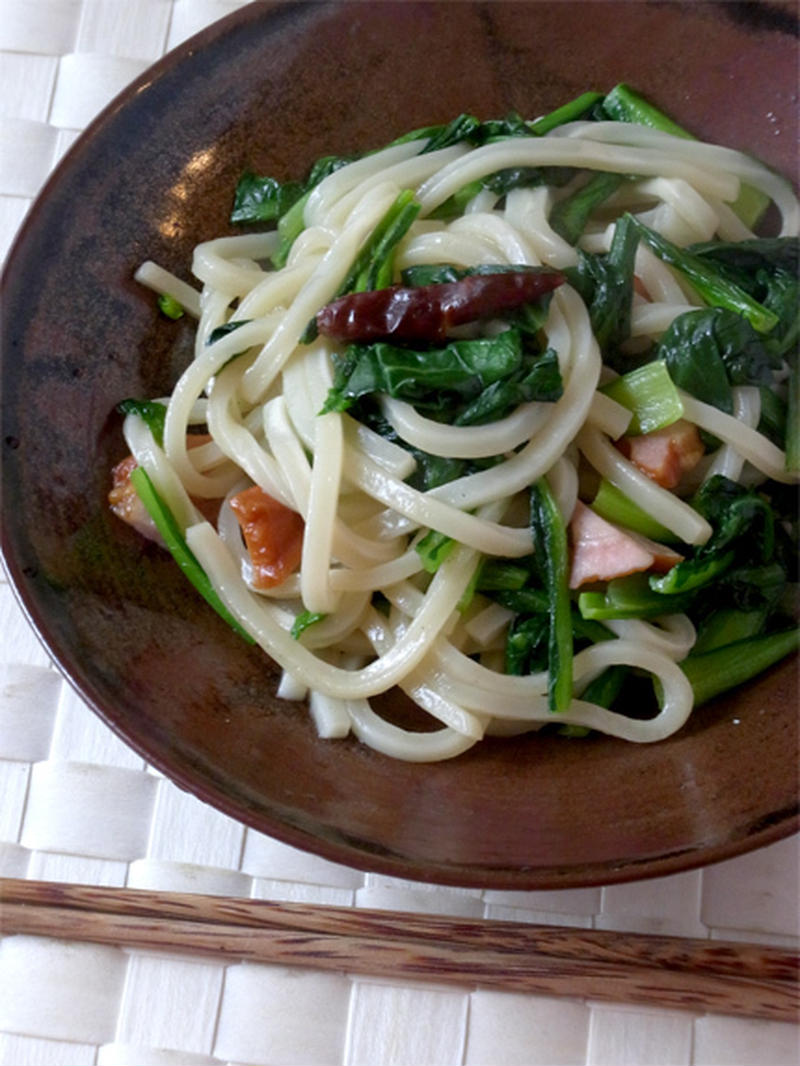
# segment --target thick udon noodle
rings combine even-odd
[[[300,342],[308,322],[335,294],[359,249],[401,190],[412,188],[423,208],[397,251],[395,268],[445,262],[461,267],[507,263],[561,268],[577,263],[576,251],[547,222],[557,192],[546,187],[513,190],[502,201],[485,189],[451,222],[432,220],[429,214],[466,183],[511,166],[565,166],[639,175],[623,185],[578,243],[594,253],[609,250],[615,215],[629,210],[676,244],[753,236],[730,207],[744,182],[767,193],[781,211],[783,235],[798,233],[798,205],[788,184],[742,153],[630,125],[603,122],[570,124],[545,137],[515,138],[472,149],[462,145],[420,155],[420,141],[396,145],[343,167],[317,185],[305,206],[305,226],[282,270],[261,266],[277,248],[275,232],[220,238],[196,247],[192,267],[200,293],[149,262],[136,275],[148,287],[174,295],[198,320],[195,357],[168,398],[163,450],[140,419],[129,414],[124,429],[130,449],[186,532],[186,540],[230,612],[284,670],[278,695],[308,701],[321,737],[355,736],[392,757],[421,761],[454,757],[489,733],[512,735],[554,721],[547,700],[548,675],[512,676],[503,673],[503,641],[512,612],[477,595],[464,613],[457,608],[483,556],[522,557],[533,547],[521,499],[528,487],[545,475],[566,522],[578,497],[578,463],[588,464],[687,544],[702,545],[712,530],[685,501],[646,477],[613,446],[631,415],[596,389],[606,377],[586,307],[567,284],[552,295],[545,331],[563,377],[563,396],[555,403],[528,403],[496,423],[468,429],[439,424],[399,400],[383,399],[383,413],[401,439],[432,454],[465,458],[506,455],[502,463],[423,493],[405,483],[415,464],[412,455],[343,413],[319,414],[332,382],[332,341]],[[692,688],[677,663],[691,650],[696,634],[686,615],[606,623],[616,639],[596,643],[573,658],[573,701],[557,720],[637,742],[657,741],[680,729],[692,710]],[[279,587],[257,592],[250,586],[250,565],[232,509],[223,503],[217,529],[203,520],[192,499],[228,497],[253,483],[304,517],[302,566]],[[759,432],[757,389],[739,389],[733,417],[684,395],[686,416],[723,441],[710,470],[787,480],[782,453]],[[632,337],[657,338],[675,317],[701,302],[667,266],[641,245],[635,268],[652,300],[634,299]],[[612,664],[626,664],[653,675],[660,709],[642,721],[580,699],[589,682]],[[396,686],[439,722],[433,731],[408,731],[379,717],[369,699]],[[453,538],[458,545],[431,577],[413,545],[431,528]],[[297,640],[289,631],[303,610],[325,615]],[[187,451],[187,431],[206,424],[212,441]],[[232,319],[248,322],[208,345],[213,330]],[[376,591],[389,601],[388,614],[372,605]]]

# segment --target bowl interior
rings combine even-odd
[[[749,150],[785,173],[796,167],[796,20],[783,5],[597,3],[250,4],[160,62],[107,110],[80,140],[36,203],[6,271],[3,361],[3,547],[6,563],[29,617],[67,675],[106,722],[172,779],[233,816],[280,839],[361,868],[445,883],[514,888],[567,887],[663,874],[729,856],[785,835],[797,826],[797,678],[792,661],[732,697],[698,711],[680,735],[650,747],[595,737],[578,741],[540,736],[488,741],[452,762],[425,766],[392,762],[352,741],[320,742],[302,707],[275,699],[273,664],[242,642],[199,601],[168,558],[111,517],[105,504],[111,466],[125,453],[115,406],[121,398],[166,393],[190,355],[191,326],[154,315],[152,299],[131,280],[137,264],[150,257],[190,281],[191,248],[200,240],[230,231],[227,220],[235,180],[245,167],[286,177],[302,174],[318,155],[366,151],[409,129],[471,111],[485,118],[515,110],[535,116],[589,89],[628,81],[700,136]]]

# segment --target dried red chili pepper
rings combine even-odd
[[[544,268],[540,271],[521,270],[488,274],[469,275],[461,280],[415,287],[394,286],[377,290],[349,294],[338,298],[320,310],[315,318],[319,332],[339,341],[361,343],[387,339],[415,342],[442,342],[450,328],[484,318],[495,316],[535,301],[566,281],[564,274]]]

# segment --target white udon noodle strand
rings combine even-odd
[[[735,482],[741,478],[745,462],[745,455],[737,448],[738,436],[736,441],[724,443],[713,456],[705,472],[706,479],[716,475],[722,475]],[[733,388],[733,418],[740,424],[753,431],[757,425],[761,412],[761,399],[759,389],[754,386],[739,386]]]
[[[797,482],[796,474],[786,469],[786,454],[764,436],[734,416],[725,413],[713,406],[705,403],[678,389],[686,417],[703,429],[724,441],[744,459],[750,463],[766,477],[788,484]]]
[[[234,560],[211,525],[207,523],[199,523],[186,530],[187,543],[207,572],[222,600],[268,654],[296,674],[304,677],[309,687],[340,698],[366,698],[383,692],[401,681],[424,657],[432,640],[445,626],[464,592],[477,564],[478,556],[474,550],[458,545],[433,578],[422,608],[400,638],[387,654],[356,671],[345,670],[322,660],[289,635],[269,613],[267,604],[251,594],[242,581]]]
[[[556,403],[525,403],[500,421],[469,429],[435,422],[402,401],[382,397],[383,412],[403,442],[433,455],[470,461],[498,457],[497,463],[423,493],[407,484],[417,465],[412,453],[344,414],[319,415],[333,381],[334,343],[321,337],[311,344],[299,343],[307,325],[336,291],[364,242],[402,189],[413,189],[422,211],[396,250],[395,271],[422,264],[574,266],[579,253],[550,227],[550,209],[563,193],[546,187],[514,190],[502,199],[485,188],[452,223],[430,217],[437,207],[469,182],[510,166],[570,166],[623,174],[627,179],[605,207],[631,212],[679,242],[751,236],[730,208],[743,181],[769,193],[782,213],[784,233],[796,232],[799,212],[785,182],[740,153],[620,124],[575,123],[549,137],[513,139],[470,150],[462,146],[420,155],[421,142],[399,144],[343,166],[313,189],[304,206],[305,227],[280,270],[261,268],[278,245],[275,233],[212,240],[196,249],[194,267],[201,294],[151,263],[141,269],[142,283],[176,296],[199,321],[194,358],[169,399],[163,450],[136,415],[125,419],[125,435],[132,452],[154,481],[227,609],[285,671],[279,695],[308,701],[320,736],[355,736],[391,757],[423,762],[456,757],[488,732],[515,733],[552,723],[546,672],[520,677],[502,673],[503,635],[513,612],[478,595],[463,615],[458,608],[484,555],[514,559],[532,551],[523,492],[545,476],[565,521],[572,515],[587,465],[688,544],[704,544],[712,530],[686,502],[646,478],[612,443],[628,429],[630,411],[596,391],[603,371],[588,312],[575,290],[564,284],[552,296],[542,335],[557,355],[565,391]],[[692,688],[678,664],[695,643],[694,627],[685,615],[608,622],[609,638],[576,654],[573,664],[573,700],[557,720],[642,744],[660,740],[682,727],[692,709]],[[257,589],[229,498],[254,482],[306,520],[300,570],[274,588]],[[733,418],[682,394],[685,416],[724,442],[705,470],[738,477],[744,466],[785,481],[784,454],[757,432],[758,402],[751,389],[736,389]],[[677,316],[700,304],[697,294],[648,249],[638,247],[635,270],[649,298],[635,297],[631,337],[656,340]],[[612,665],[625,665],[653,676],[660,707],[650,719],[636,720],[581,699],[588,683]],[[397,685],[441,725],[431,733],[402,729],[377,715],[369,700]],[[433,576],[427,575],[414,545],[431,529],[456,542]],[[589,225],[579,244],[590,251],[608,251],[615,231],[607,212]],[[202,519],[194,500],[222,497],[218,532]],[[206,421],[213,440],[188,450],[187,429]],[[323,616],[295,640],[290,629],[302,610]],[[210,345],[212,331],[231,322],[242,323]],[[390,604],[386,616],[371,603],[376,591]]]
[[[599,122],[595,123],[579,122],[565,125],[553,131],[555,137],[567,137],[581,140],[604,141],[608,144],[622,145],[636,149],[660,149],[688,162],[712,172],[733,175],[742,182],[760,189],[777,207],[783,218],[781,235],[796,235],[800,224],[800,206],[791,185],[787,180],[747,154],[727,147],[683,138],[632,123]],[[643,174],[643,168],[629,172]],[[731,198],[723,195],[722,200],[729,202]],[[702,188],[688,179],[695,188]],[[662,174],[667,175],[668,171],[663,169]]]
[[[657,484],[623,456],[597,428],[587,423],[578,435],[577,444],[593,468],[618,488],[647,513],[686,543],[697,545],[705,543],[711,535],[711,525],[688,504]]]
[[[695,163],[689,154],[678,150],[670,143],[668,147],[638,146],[632,150],[625,145],[599,143],[586,140],[541,137],[505,140],[483,146],[445,166],[418,189],[418,198],[422,206],[422,216],[427,215],[466,184],[511,166],[570,166],[616,173],[683,178],[702,193],[718,197],[725,202],[734,200],[739,190],[739,180],[722,169],[711,170]]]

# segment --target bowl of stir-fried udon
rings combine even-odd
[[[792,16],[784,6],[566,5],[249,5],[162,61],[90,127],[43,193],[11,257],[6,278],[3,553],[26,610],[66,674],[109,725],[179,784],[249,825],[335,860],[401,876],[492,887],[563,887],[669,873],[773,841],[797,827],[796,702],[798,227]]]

